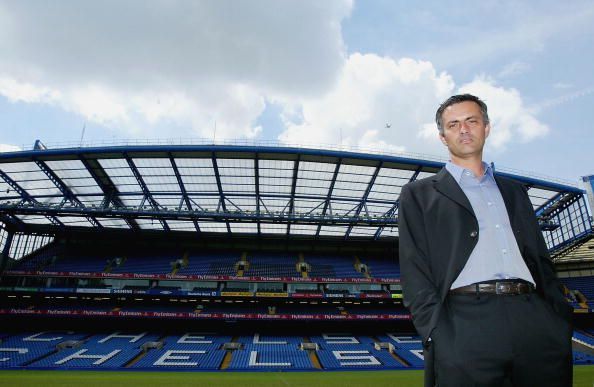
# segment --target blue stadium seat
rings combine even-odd
[[[291,347],[287,347],[273,351],[263,350],[259,350],[252,348],[242,350],[234,351],[229,369],[236,370],[278,370],[282,369],[301,370],[315,369],[311,361],[307,352]]]

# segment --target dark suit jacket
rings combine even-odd
[[[452,284],[464,267],[480,236],[478,222],[469,201],[451,174],[444,167],[439,173],[431,177],[410,183],[403,187],[400,197],[398,221],[399,229],[399,252],[404,304],[411,312],[414,325],[421,336],[426,350],[431,349],[427,341],[435,327],[445,299]],[[525,187],[520,183],[510,179],[496,176],[495,179],[502,195],[519,249],[536,283],[536,291],[560,314],[567,319],[571,319],[572,309],[564,300],[561,285],[557,277]],[[432,360],[426,356],[426,379],[432,377]],[[432,351],[426,351],[430,356]]]

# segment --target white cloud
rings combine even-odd
[[[350,14],[353,5],[351,0],[283,2],[272,0],[254,1],[158,1],[43,3],[25,1],[0,3],[0,94],[15,102],[50,104],[81,115],[87,119],[132,134],[146,133],[154,125],[174,122],[168,128],[191,127],[195,135],[211,136],[216,121],[217,137],[257,137],[263,130],[254,123],[265,107],[265,98],[294,99],[318,94],[334,84],[336,74],[344,63],[344,47],[341,31],[341,21]],[[175,132],[161,133],[154,127],[152,135],[175,136]]]
[[[516,76],[524,73],[528,71],[531,67],[528,63],[520,61],[515,61],[508,64],[498,73],[498,78],[507,78]]]
[[[64,98],[59,101],[66,109],[79,113],[88,119],[96,122],[105,124],[114,123],[121,123],[125,124],[129,119],[127,110],[129,110],[128,103],[123,94],[101,85],[87,85],[89,86],[76,87],[71,89],[66,92]]]
[[[282,119],[286,127],[278,139],[287,143],[343,145],[397,152],[403,151],[427,154],[445,154],[445,149],[438,139],[433,117],[436,107],[456,89],[450,74],[436,70],[431,62],[406,58],[397,59],[370,54],[351,53],[347,58],[341,31],[341,23],[354,8],[351,0],[282,2],[274,0],[250,1],[222,1],[86,2],[62,3],[4,2],[0,1],[0,94],[13,102],[45,104],[83,116],[86,120],[101,124],[122,135],[169,138],[189,134],[209,138],[223,138],[258,138],[264,131],[257,121],[269,102],[282,107]],[[549,131],[525,106],[517,90],[498,87],[493,80],[482,77],[458,89],[473,92],[488,101],[494,125],[490,146],[502,150],[510,140],[531,141]],[[514,62],[502,70],[501,74],[509,76],[528,69],[525,63]]]
[[[60,98],[60,93],[57,91],[46,87],[42,87],[26,82],[20,82],[17,80],[6,76],[4,77],[0,77],[0,95],[2,95],[12,102],[39,103],[46,103],[51,104]]]
[[[391,151],[438,155],[446,156],[446,150],[438,139],[438,133],[433,118],[438,105],[453,93],[472,93],[485,100],[489,107],[492,129],[488,147],[498,151],[503,151],[510,141],[529,142],[548,133],[549,128],[527,109],[518,90],[498,87],[493,80],[483,76],[455,90],[453,79],[446,73],[438,74],[431,63],[407,58],[396,60],[371,54],[364,55],[356,53],[349,57],[335,87],[323,96],[306,100],[296,106],[288,104],[288,113],[285,117],[286,130],[278,138],[285,143],[338,144]]]
[[[12,152],[21,151],[22,149],[22,147],[14,145],[6,144],[0,144],[0,153],[7,152]]]
[[[502,87],[498,87],[493,80],[483,76],[477,78],[471,82],[460,87],[458,93],[470,93],[478,96],[488,105],[491,124],[491,131],[487,146],[497,150],[503,150],[509,141],[524,142],[528,142],[540,137],[545,136],[549,131],[548,126],[540,122],[530,110],[525,105],[520,94],[517,90],[512,88],[508,89]]]
[[[441,150],[436,140],[429,144],[419,134],[428,118],[432,117],[436,106],[452,92],[454,85],[450,76],[444,73],[438,74],[431,63],[404,58],[397,61],[388,57],[382,57],[372,54],[364,54],[355,53],[348,58],[334,88],[322,96],[305,100],[297,107],[288,104],[285,122],[287,129],[278,137],[282,142],[292,143],[341,144],[345,145],[394,151],[406,151],[436,153]],[[435,140],[437,131],[433,128]]]

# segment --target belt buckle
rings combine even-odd
[[[498,295],[505,294],[509,294],[513,292],[513,288],[512,290],[514,284],[507,282],[496,282],[495,286],[496,294]]]

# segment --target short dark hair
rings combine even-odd
[[[454,95],[450,97],[440,105],[436,113],[435,118],[438,129],[440,133],[443,133],[444,129],[443,127],[442,116],[445,109],[452,105],[467,101],[475,102],[479,107],[481,111],[482,117],[485,124],[489,124],[489,119],[488,115],[487,106],[481,99],[473,95],[469,94],[461,94],[459,95]]]

